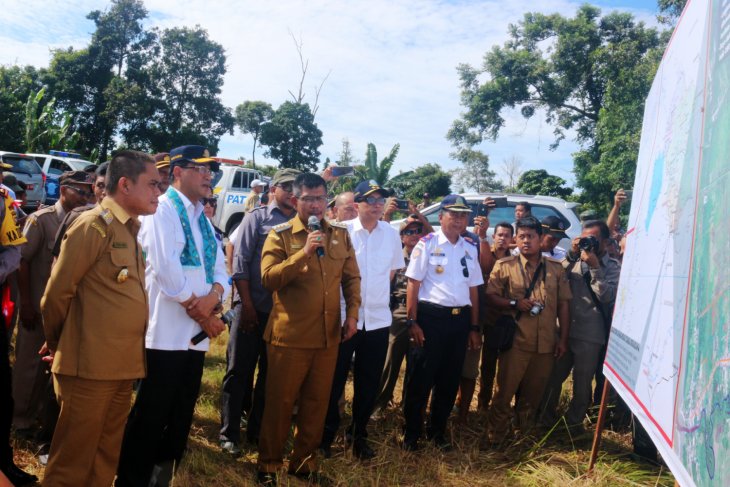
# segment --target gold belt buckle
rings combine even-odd
[[[459,315],[461,311],[461,308],[452,308],[451,313],[453,315]]]

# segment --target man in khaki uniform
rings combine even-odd
[[[53,361],[54,386],[61,409],[54,435],[43,486],[109,486],[114,479],[125,422],[130,408],[133,381],[145,375],[144,340],[148,311],[144,280],[144,263],[137,239],[139,215],[155,213],[157,206],[159,176],[150,156],[136,151],[122,151],[112,159],[108,172],[107,196],[99,206],[82,214],[66,233],[58,260],[53,268],[41,305],[48,352]]]
[[[41,318],[40,305],[41,299],[51,272],[51,265],[53,260],[52,249],[56,233],[66,214],[75,208],[86,205],[92,186],[91,176],[83,171],[66,172],[59,178],[60,188],[59,200],[52,206],[45,207],[28,216],[23,233],[28,242],[22,249],[22,258],[18,275],[21,307],[20,311],[21,321],[16,341],[16,361],[13,373],[13,393],[15,401],[14,424],[16,431],[33,431],[43,400],[43,393],[46,383],[46,369],[38,353],[45,340]]]
[[[312,481],[318,479],[316,451],[321,439],[340,341],[349,339],[355,332],[360,304],[360,276],[353,248],[346,227],[322,220],[327,202],[325,181],[318,175],[307,173],[298,176],[292,184],[298,215],[289,222],[274,226],[264,245],[261,265],[263,286],[273,293],[273,306],[264,335],[267,346],[268,369],[267,373],[265,407],[259,443],[258,482],[265,485],[276,485],[278,471],[283,464],[283,450],[290,428],[294,402],[298,399],[299,406],[293,452],[289,464],[289,472]],[[346,301],[346,321],[342,329],[340,313],[340,288]],[[315,216],[321,229],[308,228],[309,216]]]
[[[542,256],[540,250],[541,224],[531,216],[516,221],[516,241],[521,254],[499,260],[494,266],[487,285],[487,295],[488,305],[510,313],[516,313],[517,326],[512,347],[500,355],[497,377],[497,389],[488,412],[487,425],[487,440],[491,445],[501,442],[509,432],[512,400],[519,387],[520,395],[516,405],[517,426],[524,431],[533,421],[556,358],[560,358],[567,350],[569,327],[569,301],[573,297],[561,262]],[[534,277],[538,277],[533,290],[527,297],[526,293]],[[556,340],[556,320],[560,322],[560,338]]]

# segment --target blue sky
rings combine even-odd
[[[367,142],[373,142],[384,156],[396,142],[402,144],[394,172],[434,161],[446,169],[457,167],[448,155],[453,149],[444,136],[462,109],[459,104],[459,82],[455,67],[461,62],[479,66],[483,54],[493,45],[505,42],[508,24],[518,21],[528,11],[571,15],[582,2],[568,0],[514,1],[480,0],[465,1],[377,0],[354,2],[327,0],[260,2],[233,0],[149,0],[144,3],[151,13],[147,24],[162,27],[202,25],[226,49],[228,70],[223,91],[223,102],[231,108],[246,100],[266,100],[275,107],[289,98],[288,90],[296,91],[300,75],[298,58],[289,31],[302,40],[304,56],[310,60],[304,100],[313,102],[314,88],[330,72],[321,94],[316,121],[323,132],[322,158],[336,159],[344,138],[348,139],[356,157],[363,158]],[[94,25],[84,17],[89,11],[108,7],[106,1],[80,0],[63,2],[32,0],[5,0],[0,25],[0,64],[48,65],[51,49],[70,46],[83,47],[88,41]],[[523,161],[522,169],[542,168],[573,182],[571,155],[578,147],[566,140],[557,151],[549,151],[553,130],[539,116],[527,121],[512,112],[497,141],[483,144],[481,149],[489,155],[493,169],[498,172],[503,160],[516,156]],[[616,9],[632,11],[639,19],[655,26],[656,2],[648,0],[610,0],[593,2],[605,11]],[[221,139],[221,157],[251,157],[252,139],[237,132]],[[263,150],[257,148],[257,161],[263,162]]]

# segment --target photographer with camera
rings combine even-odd
[[[613,306],[616,295],[620,271],[620,265],[618,261],[609,257],[606,250],[610,235],[608,225],[602,220],[593,220],[585,223],[580,237],[575,238],[564,264],[573,296],[570,305],[571,323],[568,344],[568,351],[556,364],[542,403],[542,421],[552,426],[557,419],[556,411],[563,383],[573,369],[573,395],[565,417],[569,427],[581,433],[584,416],[592,402],[592,382],[602,351],[607,339]]]
[[[572,296],[562,265],[557,261],[541,255],[540,244],[543,227],[533,216],[517,220],[516,240],[521,254],[498,260],[487,283],[487,301],[490,306],[502,310],[503,315],[497,320],[513,331],[513,336],[501,347],[499,369],[497,373],[497,389],[488,412],[485,448],[490,448],[502,442],[509,432],[512,409],[511,402],[519,388],[521,392],[516,405],[517,420],[515,425],[524,432],[533,420],[556,358],[561,358],[567,348],[569,325],[569,302]],[[556,323],[559,319],[560,326],[560,338],[556,339]]]

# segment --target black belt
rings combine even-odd
[[[438,317],[447,316],[456,316],[460,315],[471,308],[469,305],[460,307],[449,307],[440,305],[426,301],[419,301],[418,304],[419,308],[421,308],[427,313]]]

